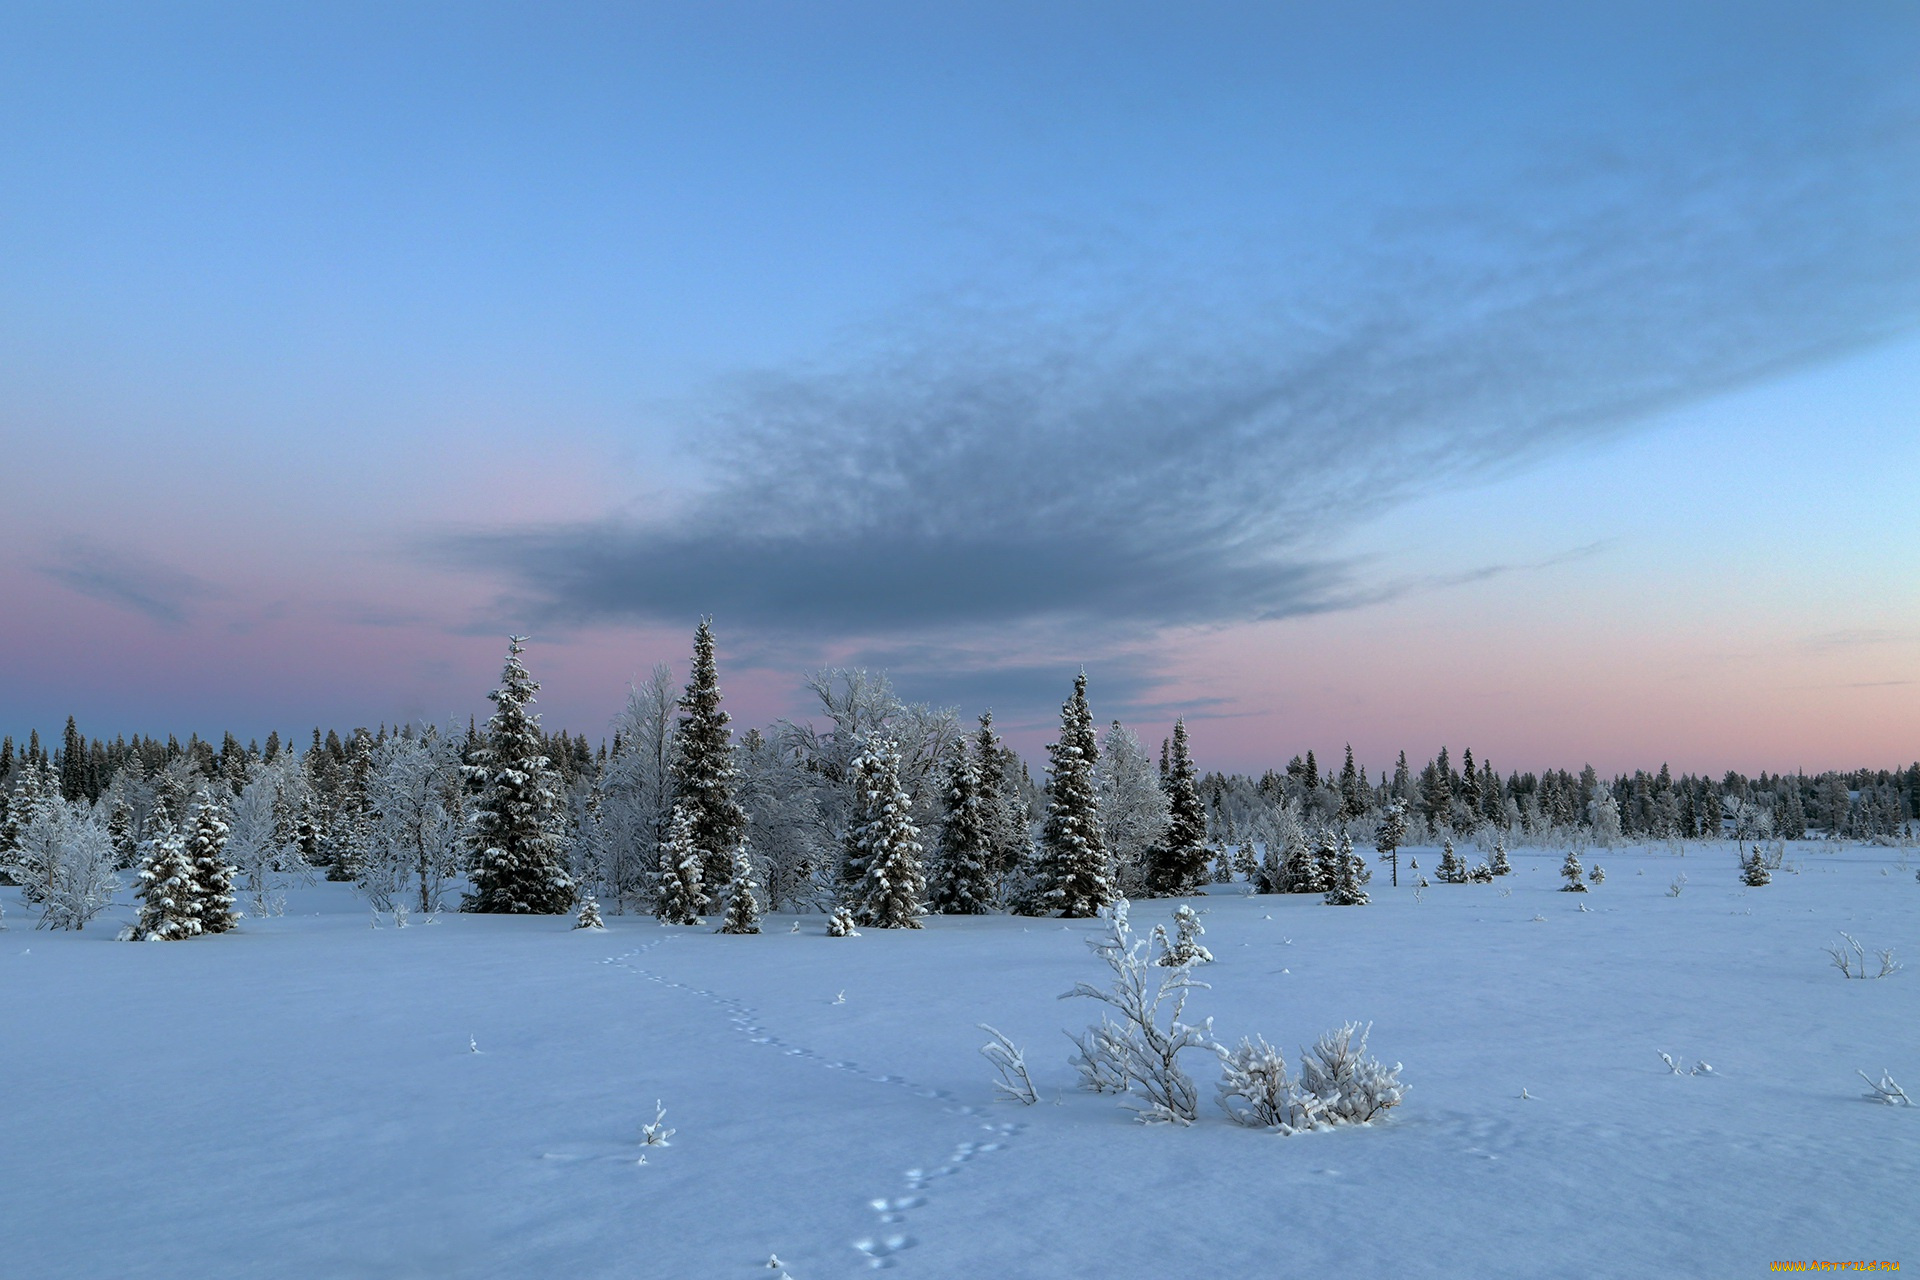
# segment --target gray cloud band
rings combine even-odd
[[[1257,305],[1205,306],[1194,291],[1121,288],[1044,323],[1017,308],[945,306],[829,369],[742,379],[698,427],[713,483],[674,521],[650,525],[610,521],[449,534],[437,552],[502,575],[520,610],[550,625],[719,614],[732,623],[814,637],[907,635],[938,627],[1084,619],[1149,628],[1279,617],[1347,606],[1380,596],[1325,550],[1333,536],[1409,497],[1621,432],[1656,409],[1863,346],[1909,328],[1920,314],[1920,150],[1912,114],[1885,114],[1703,149],[1697,138],[1628,163],[1607,154],[1441,214],[1396,216],[1392,232],[1311,287],[1296,282]]]

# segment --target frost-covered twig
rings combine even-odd
[[[1862,1096],[1870,1100],[1876,1101],[1891,1105],[1913,1106],[1912,1100],[1884,1069],[1880,1082],[1875,1082],[1863,1072],[1855,1071],[1869,1086],[1871,1092]]]
[[[1684,1075],[1701,1076],[1714,1074],[1713,1068],[1702,1060],[1689,1069],[1683,1068],[1667,1053],[1660,1051],[1659,1056],[1673,1075]]]
[[[999,1077],[995,1083],[996,1093],[1027,1105],[1034,1105],[1039,1099],[1020,1050],[1005,1036],[992,1026],[982,1023],[977,1026],[994,1038],[979,1050],[995,1067]]]
[[[643,1126],[642,1141],[644,1146],[659,1147],[670,1145],[669,1139],[678,1131],[664,1125],[664,1105],[657,1099],[656,1104],[656,1115],[653,1122]]]
[[[1843,945],[1824,948],[1834,966],[1850,979],[1876,979],[1888,977],[1902,970],[1903,964],[1895,960],[1891,948],[1876,949],[1877,972],[1869,974],[1866,968],[1866,953],[1864,947],[1851,935],[1842,930]]]

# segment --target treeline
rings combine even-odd
[[[271,733],[265,742],[86,738],[70,718],[56,748],[0,740],[0,874],[35,904],[66,903],[41,922],[84,921],[110,901],[117,873],[132,871],[144,905],[138,936],[192,936],[236,892],[256,915],[280,910],[287,880],[318,873],[355,884],[376,910],[440,911],[459,887],[466,910],[551,913],[589,902],[687,922],[727,908],[729,925],[745,932],[760,909],[840,911],[844,927],[910,925],[922,911],[1090,915],[1118,897],[1184,895],[1211,880],[1245,877],[1259,889],[1327,892],[1364,902],[1365,865],[1351,850],[1475,839],[1481,847],[1734,838],[1908,839],[1920,791],[1920,768],[1843,773],[1675,778],[1667,768],[1603,779],[1592,769],[1502,774],[1465,750],[1457,768],[1446,748],[1416,771],[1403,755],[1373,780],[1347,748],[1340,767],[1323,771],[1312,751],[1258,777],[1196,772],[1184,723],[1175,722],[1154,755],[1119,721],[1096,731],[1084,674],[1075,683],[1040,786],[985,714],[965,725],[955,710],[903,702],[882,674],[829,670],[807,678],[817,717],[734,733],[722,704],[711,625],[702,623],[685,686],[663,664],[635,691],[604,741],[543,729],[530,709],[536,689],[515,639],[486,725],[314,732],[299,748]]]

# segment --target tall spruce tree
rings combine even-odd
[[[911,802],[899,779],[900,756],[892,740],[882,739],[869,743],[850,765],[856,808],[848,832],[847,869],[850,882],[851,909],[856,925],[878,928],[920,928],[926,888],[917,829],[910,817]]]
[[[1086,676],[1083,670],[1076,679],[1072,698],[1063,705],[1060,740],[1049,746],[1048,805],[1039,860],[1036,905],[1044,912],[1056,911],[1069,918],[1089,918],[1114,901],[1115,893],[1100,825],[1094,766],[1097,760],[1097,742],[1086,694]]]
[[[982,773],[979,761],[968,752],[963,741],[950,753],[945,790],[945,811],[929,881],[929,910],[942,914],[985,914],[992,910],[994,891],[992,834],[982,799]]]
[[[685,806],[691,819],[693,840],[702,857],[703,883],[715,891],[730,879],[733,850],[745,834],[747,815],[735,798],[737,778],[727,711],[722,710],[711,618],[701,619],[695,634],[692,671],[682,700],[672,769],[677,802]]]
[[[1197,893],[1208,881],[1209,852],[1206,846],[1207,814],[1198,791],[1195,767],[1191,759],[1189,739],[1182,720],[1176,720],[1171,743],[1166,781],[1169,815],[1167,834],[1163,844],[1150,851],[1147,884],[1149,895],[1159,897]]]
[[[544,752],[538,716],[528,710],[539,687],[521,661],[525,636],[512,636],[500,688],[488,695],[496,709],[488,721],[486,735],[465,772],[478,784],[473,837],[476,854],[471,875],[473,889],[462,901],[462,911],[489,913],[559,914],[573,906],[575,886],[565,866],[565,813],[554,772]]]
[[[980,715],[980,727],[974,739],[975,762],[979,772],[979,803],[990,849],[988,872],[993,884],[1026,867],[1032,859],[1028,811],[1022,790],[1024,773],[1016,754],[1004,745],[992,727],[992,714],[990,710]]]

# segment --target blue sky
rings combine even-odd
[[[1098,711],[1155,731],[1189,713],[1204,763],[1251,767],[1350,740],[1374,755],[1468,741],[1515,764],[1775,768],[1911,758],[1920,651],[1909,505],[1920,307],[1920,18],[1906,5],[1613,6],[1583,16],[1524,6],[832,6],[767,3],[693,6],[13,6],[0,24],[0,345],[0,586],[21,606],[1,690],[13,730],[78,714],[97,731],[242,731],[466,713],[490,685],[507,630],[533,631],[549,720],[599,732],[634,674],[682,655],[695,616],[713,611],[743,719],[788,713],[803,669],[829,661],[888,666],[907,694],[997,709],[1037,743],[1078,664],[1091,672]],[[1438,636],[1471,660],[1424,681]]]

